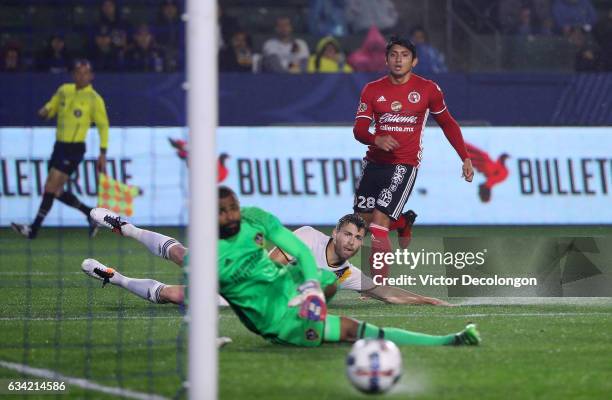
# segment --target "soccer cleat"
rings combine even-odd
[[[231,343],[232,341],[233,340],[229,337],[217,337],[216,340],[217,348],[219,348],[223,347],[227,344]]]
[[[120,216],[116,214],[109,210],[102,208],[93,208],[90,213],[90,217],[99,225],[104,226],[110,229],[114,232],[122,235],[121,226],[128,224],[124,220],[123,222]]]
[[[471,345],[475,346],[480,344],[482,340],[481,339],[480,334],[477,329],[476,324],[472,323],[468,323],[464,330],[455,335],[455,345]]]
[[[89,238],[94,238],[96,235],[99,229],[99,226],[91,216],[88,216],[87,219],[89,225],[89,229],[88,232]]]
[[[82,263],[81,267],[84,273],[96,279],[103,281],[103,287],[110,282],[110,279],[114,276],[115,272],[114,268],[107,267],[98,261],[94,259],[85,259]]]
[[[17,233],[25,238],[30,239],[34,239],[36,236],[37,232],[30,227],[32,226],[25,224],[18,224],[13,222],[11,225],[12,229]]]
[[[408,248],[411,241],[412,235],[412,228],[417,216],[417,215],[413,210],[409,210],[403,215],[406,221],[405,227],[397,229],[398,235],[398,244],[400,248],[404,249]]]

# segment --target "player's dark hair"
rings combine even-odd
[[[89,60],[82,58],[77,58],[79,59],[75,59],[73,63],[73,71],[82,66],[86,66],[93,70],[93,69]]]
[[[389,38],[386,47],[386,52],[385,57],[388,57],[390,51],[393,45],[399,45],[404,47],[408,49],[412,52],[413,58],[417,58],[416,46],[407,38],[394,35]]]
[[[338,231],[345,225],[350,223],[355,225],[359,230],[363,229],[367,232],[367,225],[365,220],[358,214],[354,213],[345,215],[339,219],[335,228]]]
[[[218,187],[218,193],[219,199],[225,198],[231,196],[237,197],[234,191],[228,187],[223,185]]]

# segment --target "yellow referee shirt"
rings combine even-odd
[[[57,115],[57,123],[56,140],[63,142],[74,143],[85,142],[88,130],[94,121],[100,136],[100,149],[106,149],[108,145],[109,123],[104,101],[100,95],[89,85],[77,91],[75,83],[70,83],[61,85],[50,101],[46,103],[44,107],[48,110],[48,117],[51,118]]]

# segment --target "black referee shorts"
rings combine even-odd
[[[81,161],[83,160],[86,148],[84,143],[55,142],[54,147],[49,166],[49,169],[54,168],[59,170],[71,176],[76,170]]]
[[[363,213],[371,213],[376,208],[395,221],[399,218],[414,186],[418,169],[412,165],[404,164],[375,164],[363,159],[363,165],[362,174],[357,187],[354,200],[354,212]]]

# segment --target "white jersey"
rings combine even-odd
[[[277,56],[282,67],[285,71],[289,71],[291,64],[304,65],[308,62],[309,55],[310,55],[307,43],[301,39],[294,39],[288,42],[284,42],[276,38],[271,38],[266,41],[263,46],[263,55],[268,56],[273,55]]]
[[[339,288],[358,291],[370,290],[376,286],[370,278],[362,273],[360,269],[351,264],[348,260],[338,266],[330,266],[327,260],[326,251],[327,245],[333,238],[309,226],[303,226],[294,231],[294,234],[304,242],[312,252],[317,264],[320,269],[325,269],[334,272],[338,278]]]

